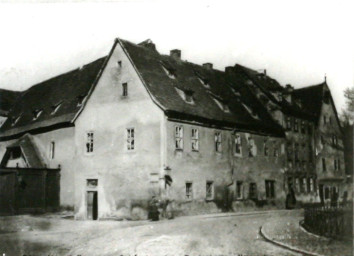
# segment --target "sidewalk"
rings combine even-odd
[[[306,231],[300,227],[299,222],[303,217],[289,217],[291,216],[278,219],[272,219],[261,227],[261,233],[265,239],[273,243],[288,249],[302,253],[306,255],[345,256],[353,256],[353,245],[351,241],[338,241],[314,235]]]

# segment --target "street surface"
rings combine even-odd
[[[20,216],[7,218],[7,222],[11,227],[11,218],[13,222],[22,222],[23,226],[19,232],[5,233],[4,231],[0,232],[0,255],[95,255],[209,255],[233,255],[252,256],[275,255],[279,256],[286,255],[299,255],[266,242],[259,234],[259,227],[271,220],[293,217],[300,220],[302,211],[273,211],[268,213],[267,212],[229,216],[225,214],[184,217],[156,222],[142,221],[138,222],[96,221],[80,221],[26,216],[22,220]],[[19,224],[15,223],[19,229]]]

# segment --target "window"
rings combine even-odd
[[[337,159],[334,159],[334,170],[337,171],[338,170],[337,167],[338,169],[337,164]]]
[[[275,181],[273,180],[266,180],[265,182],[266,194],[266,198],[269,199],[275,198]]]
[[[55,155],[55,143],[53,140],[50,144],[50,159],[54,159]]]
[[[309,192],[313,192],[314,190],[314,179],[312,178],[310,178],[308,183],[309,187],[308,193]]]
[[[341,168],[341,163],[340,159],[337,160],[338,168],[337,168],[340,172]]]
[[[252,199],[257,199],[257,187],[256,183],[250,183],[249,186],[249,198]]]
[[[178,150],[182,150],[183,148],[183,126],[176,126],[175,129],[175,148]]]
[[[210,89],[210,86],[207,80],[205,79],[201,79],[203,78],[198,77],[198,79],[203,86],[208,89]]]
[[[191,145],[192,151],[199,151],[199,133],[198,129],[194,129],[193,127],[191,137]]]
[[[15,148],[11,148],[9,160],[10,159],[12,160],[20,158],[22,154],[21,148],[19,147],[13,147]]]
[[[215,98],[213,98],[213,99],[220,109],[225,112],[228,113],[230,112],[230,110],[227,104],[223,102],[222,102],[219,100]]]
[[[335,146],[339,145],[338,144],[338,139],[336,135],[333,135],[332,138],[332,144]]]
[[[291,130],[292,126],[291,117],[286,117],[286,128],[287,130]]]
[[[297,132],[298,132],[299,126],[298,125],[298,121],[295,117],[294,119],[294,131]]]
[[[293,148],[292,143],[288,142],[287,145],[287,157],[288,161],[292,161],[293,157]]]
[[[52,110],[51,115],[54,115],[59,109],[62,103],[61,102],[57,104],[52,106],[51,107]]]
[[[235,137],[235,155],[241,156],[242,154],[242,143],[241,136],[238,134],[236,134]]]
[[[214,197],[214,188],[213,181],[207,181],[206,184],[206,199],[208,200],[212,200]]]
[[[118,67],[120,67],[121,69],[122,65],[122,61],[118,61],[117,63]]]
[[[242,199],[244,198],[243,191],[243,182],[241,181],[237,181],[236,186],[236,195],[237,199]]]
[[[324,103],[329,104],[330,102],[330,92],[328,91],[326,91],[325,90],[323,99]]]
[[[135,146],[135,133],[134,128],[128,128],[127,131],[127,150],[134,150]]]
[[[322,158],[322,171],[325,172],[326,172],[326,163],[325,158]]]
[[[174,69],[170,67],[171,68],[168,68],[163,65],[162,66],[162,67],[167,76],[171,79],[175,79],[176,77]]]
[[[94,140],[94,134],[93,132],[89,132],[87,133],[86,144],[86,153],[91,153],[93,152]]]
[[[273,155],[274,157],[278,157],[279,155],[279,150],[275,141],[273,144]]]
[[[326,124],[327,124],[327,116],[325,114],[323,117],[323,123]]]
[[[296,178],[295,181],[296,191],[299,192],[300,192],[300,183],[299,178]]]
[[[128,83],[123,83],[122,86],[122,95],[123,97],[127,97],[128,95]]]
[[[188,90],[182,90],[176,87],[175,88],[175,89],[178,94],[185,102],[190,104],[194,104],[193,93],[195,92]]]
[[[192,200],[193,198],[193,193],[192,184],[193,186],[192,182],[186,182],[185,187],[186,185],[186,199],[188,200]]]
[[[324,192],[325,192],[324,195],[325,193],[324,198],[326,199],[330,199],[330,191],[329,187],[325,187]]]
[[[41,114],[42,114],[43,110],[41,110],[37,109],[33,111],[33,120],[34,120],[38,119]]]
[[[268,149],[267,142],[265,139],[264,144],[264,156],[268,156]]]
[[[13,126],[20,120],[21,116],[20,114],[18,117],[12,117],[11,120],[11,125]]]
[[[76,97],[78,102],[77,106],[79,107],[82,106],[83,103],[86,96],[87,95],[80,95]]]
[[[296,164],[298,161],[299,163],[299,144],[297,143],[295,143],[294,156]]]
[[[302,178],[301,181],[301,185],[300,189],[301,187],[301,192],[304,193],[306,192],[306,186],[307,188],[306,182],[307,184],[307,179],[306,178]]]
[[[304,134],[306,133],[306,125],[305,121],[302,121],[301,124],[301,133]]]
[[[308,159],[309,163],[312,163],[313,161],[313,151],[311,143],[308,145]]]
[[[248,151],[249,151],[248,153],[249,157],[253,157],[256,156],[257,152],[257,150],[254,139],[250,138],[248,140]]]
[[[222,142],[221,132],[215,132],[215,151],[217,152],[221,152],[222,150],[222,146],[221,142]]]

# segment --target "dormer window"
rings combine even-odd
[[[241,97],[241,94],[233,88],[231,86],[230,88],[231,90],[236,97]]]
[[[13,126],[20,120],[21,116],[20,114],[18,117],[12,117],[11,120],[11,125]]]
[[[207,79],[203,79],[199,77],[198,78],[198,79],[203,86],[208,89],[210,89],[210,86]]]
[[[82,106],[84,100],[86,96],[87,95],[80,95],[78,96],[77,97],[78,104],[77,105],[78,107]]]
[[[33,111],[33,120],[37,120],[43,111],[44,110],[41,110],[37,109]]]
[[[174,79],[176,78],[175,69],[174,69],[168,65],[164,64],[161,64],[162,68],[166,74],[169,78]]]
[[[58,111],[61,106],[62,102],[59,103],[52,106],[51,107],[52,110],[51,115],[53,115]]]
[[[194,104],[194,100],[193,95],[194,92],[190,90],[182,90],[178,88],[175,87],[175,89],[179,95],[186,103],[190,104]]]
[[[254,113],[254,111],[249,107],[243,103],[242,104],[242,105],[247,111],[254,119],[259,119],[258,115]]]
[[[229,109],[228,105],[215,98],[213,98],[213,99],[220,109],[226,113],[230,113],[230,109]]]

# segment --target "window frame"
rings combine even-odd
[[[240,134],[235,134],[234,139],[234,155],[237,156],[241,157],[242,155],[242,139]]]
[[[129,93],[128,95],[128,83],[126,82],[124,83],[122,83],[122,92],[121,96],[124,97],[128,97]]]
[[[183,137],[184,129],[183,125],[175,125],[174,133],[175,143],[175,150],[183,151]]]
[[[192,201],[194,197],[193,192],[193,182],[189,181],[186,181],[185,184],[185,196],[186,200],[191,201]]]
[[[199,129],[197,128],[192,128],[191,131],[191,150],[194,152],[199,152]]]
[[[50,143],[49,150],[49,159],[55,159],[55,141],[51,141]]]
[[[214,200],[214,182],[210,180],[206,181],[206,200]],[[208,186],[209,184],[209,189],[211,189],[211,195],[208,196]]]
[[[130,151],[135,151],[136,147],[135,146],[135,136],[136,132],[134,127],[129,127],[127,128],[126,129],[126,150],[132,152]]]
[[[239,180],[237,181],[236,182],[236,198],[237,200],[241,200],[244,199],[244,185],[243,181]]]
[[[90,130],[92,131],[87,131],[85,134],[85,154],[88,155],[92,155],[94,151],[94,131]],[[90,136],[89,134],[91,134],[91,136]],[[89,138],[91,137],[91,139]]]
[[[274,199],[276,198],[275,193],[275,180],[265,180],[266,199]]]
[[[222,153],[222,133],[219,131],[215,131],[214,134],[214,149],[216,153]]]

